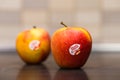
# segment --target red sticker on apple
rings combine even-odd
[[[71,45],[69,49],[69,53],[72,55],[78,55],[80,52],[80,44],[75,44]]]
[[[29,47],[31,50],[38,50],[40,45],[40,41],[38,40],[34,40],[30,42]]]

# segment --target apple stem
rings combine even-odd
[[[34,30],[36,27],[37,26],[33,26]]]
[[[62,22],[60,23],[66,27],[69,27],[66,25]]]

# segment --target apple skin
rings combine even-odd
[[[19,33],[16,39],[16,49],[20,57],[25,63],[30,64],[38,64],[44,61],[48,56],[50,52],[50,37],[47,31],[41,28],[38,28],[34,27],[34,28],[27,30],[24,31]]]
[[[92,39],[90,34],[86,29],[79,27],[64,27],[62,28],[61,28],[54,32],[53,36],[52,34],[51,43],[51,48],[53,56],[57,64],[62,68],[79,68],[83,66],[86,62],[90,54],[92,46]],[[70,54],[73,52],[70,52],[71,46],[75,44],[77,47],[75,48],[75,46],[73,46],[73,50],[76,50],[74,49],[78,48],[75,52],[76,53]],[[76,51],[79,50],[78,52]]]

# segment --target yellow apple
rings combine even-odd
[[[48,57],[50,50],[50,37],[48,33],[45,29],[39,28],[38,28],[34,26],[32,29],[26,30],[22,32],[19,33],[16,39],[16,49],[21,59],[25,62],[29,64],[38,64],[45,60],[46,60],[47,56]]]

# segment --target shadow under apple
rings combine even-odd
[[[85,70],[79,69],[75,69],[71,70],[67,69],[59,69],[56,73],[53,80],[88,80],[88,76],[87,75],[84,71]]]
[[[17,80],[51,80],[50,72],[49,71],[45,65],[41,64],[39,65],[25,65],[21,68],[23,69],[20,69],[19,74],[18,72]]]

